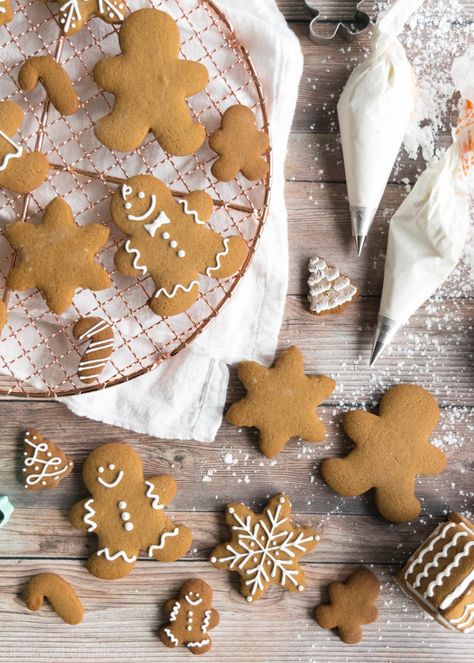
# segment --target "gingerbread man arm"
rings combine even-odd
[[[420,504],[415,495],[415,476],[408,476],[401,478],[399,477],[391,483],[386,482],[384,486],[375,489],[375,500],[377,508],[383,517],[392,522],[407,522],[418,517],[421,509]]]
[[[336,492],[345,496],[357,496],[362,494],[373,488],[373,483],[370,477],[362,470],[366,465],[366,454],[360,450],[356,449],[350,453],[347,457],[342,459],[332,458],[324,460],[321,466],[321,473],[325,482]]]
[[[158,538],[158,542],[150,546],[148,550],[148,557],[164,562],[174,562],[186,554],[191,546],[192,538],[190,530],[185,525],[176,525],[166,517],[165,526]]]
[[[168,599],[170,600],[166,601],[163,607],[163,611],[167,619],[168,619],[177,601],[173,599]]]
[[[91,500],[83,499],[72,506],[69,513],[69,519],[71,523],[75,528],[87,531],[89,531],[92,526],[87,524],[84,519],[87,515],[88,511],[85,506],[86,502]]]
[[[203,90],[208,83],[209,77],[207,69],[204,65],[198,62],[182,60],[179,60],[175,65],[177,74],[181,79],[183,87],[185,92],[184,96],[187,97],[193,96]]]
[[[152,500],[156,506],[158,500],[159,504],[166,506],[175,496],[177,489],[176,481],[170,475],[159,475],[150,477],[146,480],[147,490],[146,494],[148,498]],[[151,483],[154,487],[149,487]]]
[[[364,411],[356,410],[347,413],[344,418],[343,423],[343,427],[346,434],[354,443],[358,448],[370,445],[369,438],[370,434],[377,439],[377,430],[379,427],[383,428],[384,424],[379,416]]]
[[[93,76],[96,83],[105,90],[113,94],[121,88],[121,84],[124,73],[124,69],[125,65],[123,56],[120,55],[115,57],[98,61],[93,70]]]
[[[444,471],[447,465],[447,459],[442,450],[427,442],[423,455],[420,455],[420,464],[418,470],[419,474],[432,475],[437,475]]]
[[[219,623],[220,620],[219,613],[213,608],[210,609],[211,612],[208,629],[211,630],[215,628]]]
[[[117,269],[123,274],[127,276],[133,277],[137,277],[143,275],[143,270],[134,267],[133,264],[137,258],[136,254],[126,251],[125,244],[116,251],[114,258],[114,262]]]

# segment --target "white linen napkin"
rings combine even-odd
[[[75,414],[157,437],[175,439],[193,439],[206,442],[213,441],[221,424],[229,376],[227,364],[250,359],[269,364],[273,358],[283,315],[288,275],[287,218],[284,196],[284,165],[289,133],[296,103],[298,87],[302,72],[303,59],[298,40],[288,27],[274,0],[218,0],[218,4],[229,18],[240,41],[249,51],[262,85],[269,112],[273,153],[273,170],[272,193],[268,218],[255,257],[232,299],[215,320],[191,346],[149,373],[130,382],[93,393],[61,399]]]

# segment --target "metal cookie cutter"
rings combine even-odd
[[[339,33],[348,41],[353,41],[373,25],[370,16],[360,8],[367,0],[363,0],[357,2],[353,19],[350,23],[338,22],[333,32],[329,34],[324,34],[319,27],[323,25],[320,20],[320,11],[311,6],[310,0],[304,0],[308,8],[315,16],[310,24],[310,31],[309,35],[311,40],[318,45],[329,45],[332,40]],[[312,3],[318,0],[311,0]]]
[[[4,527],[8,522],[14,510],[13,506],[9,500],[8,496],[0,496],[0,528]]]

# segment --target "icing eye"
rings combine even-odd
[[[200,594],[198,593],[196,593],[196,598],[199,598],[200,596]]]
[[[138,194],[138,198],[140,199],[144,199],[146,194],[143,192],[139,192]]]
[[[104,469],[101,465],[99,468],[98,466],[98,471],[99,473],[103,473],[104,471]]]
[[[128,210],[132,208],[132,204],[130,202],[126,202],[124,207]]]
[[[113,470],[115,469],[115,465],[113,464],[109,464],[108,467],[109,470]]]

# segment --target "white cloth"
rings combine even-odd
[[[273,154],[272,191],[269,214],[255,257],[232,299],[206,331],[188,348],[150,373],[125,384],[101,391],[62,399],[76,414],[157,437],[176,439],[191,439],[208,442],[213,440],[221,424],[229,377],[228,364],[251,359],[266,363],[271,362],[275,351],[284,308],[288,276],[287,219],[284,195],[284,164],[289,133],[296,103],[298,87],[302,72],[303,58],[297,38],[288,27],[274,0],[219,0],[218,4],[230,20],[240,41],[249,52],[263,87],[269,113]]]

